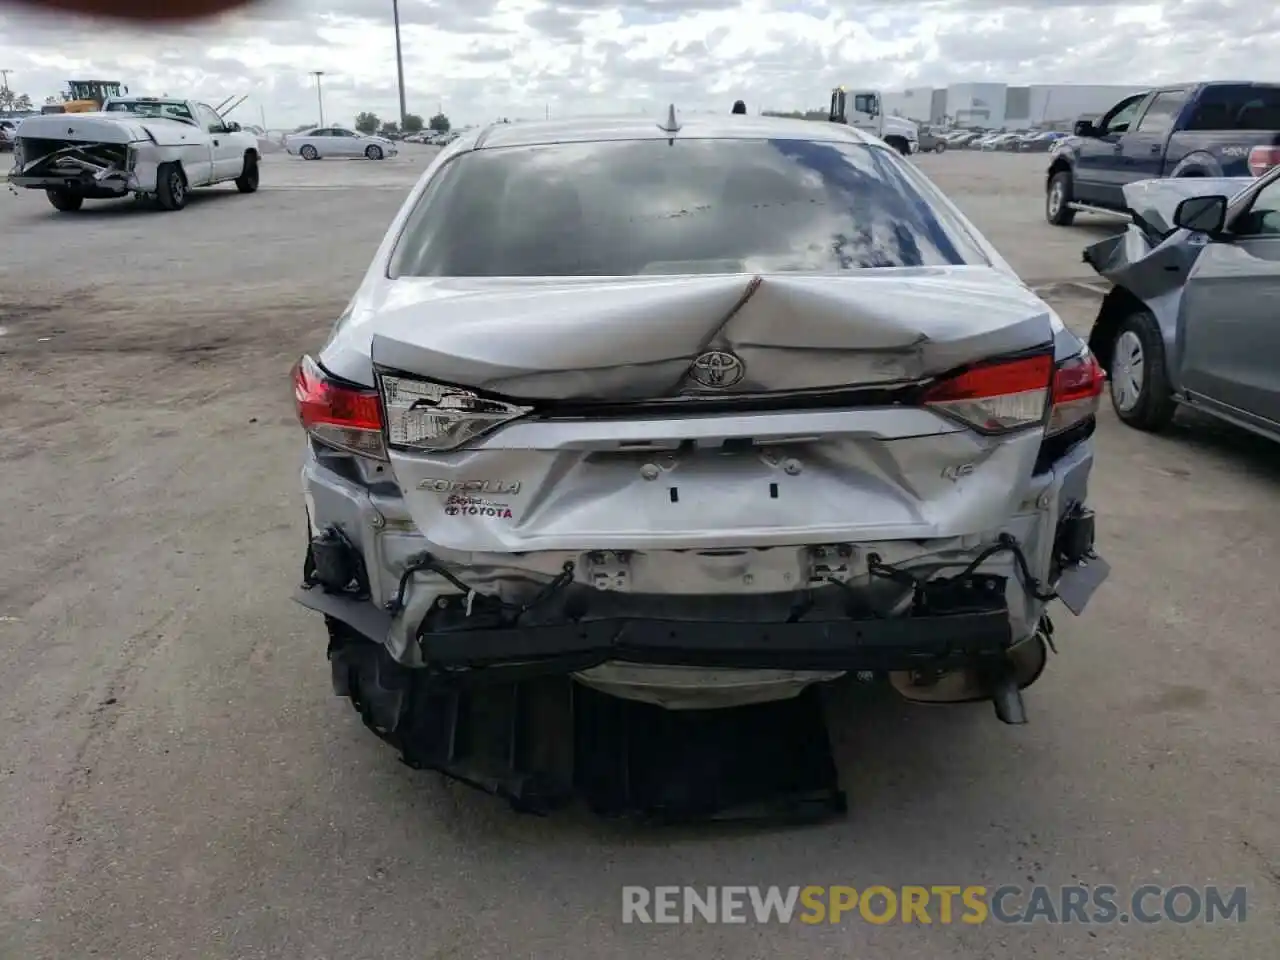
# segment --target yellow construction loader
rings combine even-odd
[[[41,109],[42,114],[75,113],[93,112],[100,110],[105,100],[110,97],[117,97],[128,93],[128,88],[115,81],[87,80],[73,80],[68,82],[68,89],[61,94],[63,102],[44,105]]]

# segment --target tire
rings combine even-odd
[[[239,192],[247,194],[257,192],[260,176],[258,164],[256,158],[250,155],[245,157],[244,165],[241,176],[234,181]]]
[[[175,163],[166,163],[160,165],[157,171],[157,185],[156,198],[161,209],[168,211],[177,211],[182,209],[186,206],[188,197],[188,188],[180,166]]]
[[[1110,350],[1108,385],[1113,407],[1118,417],[1128,426],[1148,432],[1159,432],[1173,420],[1177,404],[1169,384],[1163,338],[1154,316],[1147,310],[1138,310],[1125,317],[1116,327]]]
[[[371,145],[365,150],[365,155],[369,160],[373,160],[375,161],[383,159],[383,152],[381,148],[376,145]]]
[[[947,144],[941,140],[935,147],[934,150],[935,153],[940,154],[945,152],[947,148]]]
[[[1064,170],[1053,175],[1046,188],[1045,213],[1047,222],[1056,226],[1069,226],[1074,222],[1075,212],[1069,207],[1073,194],[1072,173]]]
[[[318,152],[315,147],[309,144],[306,144],[300,148],[300,156],[305,160],[316,160],[319,156]]]
[[[83,195],[64,188],[51,188],[46,190],[46,194],[52,206],[60,212],[74,212],[80,210],[84,201]]]

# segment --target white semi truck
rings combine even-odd
[[[879,91],[871,90],[848,91],[843,86],[832,90],[829,122],[847,124],[877,136],[904,155],[917,152],[919,148],[918,124],[904,118],[884,115],[883,99]]]

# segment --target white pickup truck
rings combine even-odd
[[[241,193],[253,193],[259,185],[259,145],[256,137],[241,130],[239,124],[225,121],[212,107],[200,102],[163,98],[121,97],[105,99],[101,111],[75,114],[52,114],[25,118],[15,141],[14,164],[7,180],[17,187],[43,190],[58,211],[78,211],[86,199],[108,199],[132,195],[154,198],[162,210],[181,210],[186,204],[190,189],[233,181]]]

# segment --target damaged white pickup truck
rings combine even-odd
[[[15,144],[14,165],[7,179],[17,187],[44,190],[55,209],[66,212],[79,210],[86,199],[108,199],[128,196],[153,198],[162,210],[180,210],[185,206],[191,189],[232,181],[241,193],[253,193],[259,185],[259,155],[257,139],[204,103],[162,98],[127,97],[106,99],[100,112],[35,116],[24,119]]]

